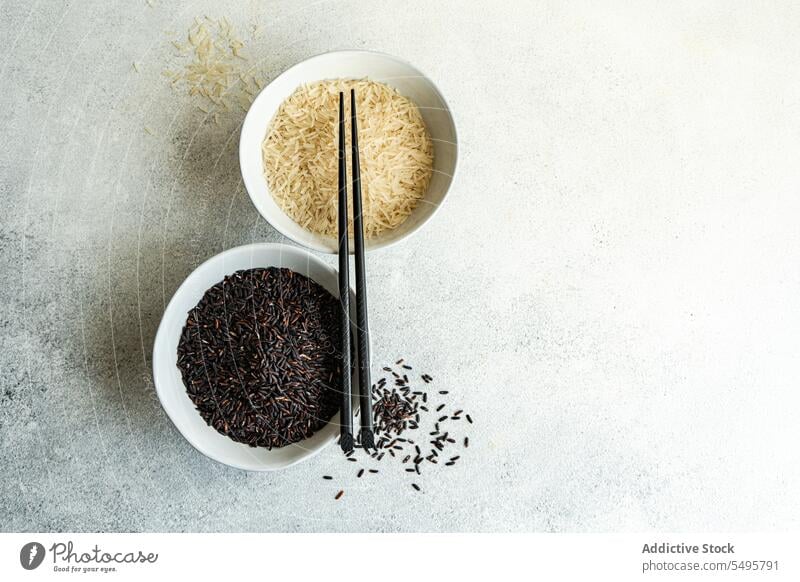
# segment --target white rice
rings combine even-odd
[[[387,85],[369,80],[350,80],[338,79],[318,82],[302,86],[283,102],[271,123],[262,146],[265,174],[271,193],[280,207],[301,226],[321,235],[337,236],[338,182],[338,126],[339,92],[344,91],[347,123],[348,190],[352,179],[350,153],[350,88],[356,91],[365,237],[369,238],[400,225],[405,221],[425,194],[432,174],[433,145],[419,110],[412,102]],[[352,218],[352,201],[348,207]]]

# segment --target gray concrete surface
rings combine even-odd
[[[504,531],[789,530],[800,526],[799,385],[800,369],[800,163],[800,11],[795,3],[581,3],[347,2],[166,2],[59,1],[0,2],[0,220],[2,333],[0,355],[0,528],[4,531]],[[258,21],[264,34],[246,44],[268,79],[307,56],[335,48],[366,47],[405,57],[436,80],[457,114],[463,147],[460,176],[444,211],[407,244],[370,256],[371,304],[376,364],[404,357],[435,377],[476,419],[462,464],[424,477],[425,494],[415,494],[400,470],[358,481],[334,449],[286,472],[248,475],[201,457],[177,432],[159,406],[150,378],[151,344],[165,303],[185,276],[205,258],[239,243],[282,240],[255,212],[238,178],[237,139],[243,112],[225,112],[217,126],[167,85],[160,72],[175,59],[166,31],[184,32],[196,15],[226,16],[242,31]],[[339,503],[332,500],[340,482],[347,493]]]

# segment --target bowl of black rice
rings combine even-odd
[[[289,467],[315,454],[338,437],[342,371],[340,306],[336,270],[303,249],[286,245],[258,243],[234,248],[213,257],[194,270],[175,293],[165,311],[154,342],[153,367],[155,387],[162,406],[181,434],[200,452],[217,461],[243,470],[266,471]],[[357,395],[357,374],[351,377]],[[352,399],[355,413],[358,397]]]

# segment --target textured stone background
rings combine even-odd
[[[388,2],[194,2],[8,1],[0,3],[0,217],[0,323],[0,530],[293,531],[519,531],[786,530],[800,526],[799,386],[800,350],[800,40],[796,2],[536,3]],[[247,45],[268,79],[307,56],[336,48],[370,48],[402,56],[434,77],[457,115],[462,145],[460,176],[445,209],[425,230],[406,244],[369,256],[375,365],[403,356],[435,377],[477,420],[462,465],[424,477],[425,494],[415,494],[400,470],[358,481],[333,448],[297,467],[275,474],[246,474],[203,458],[179,435],[161,409],[150,379],[151,344],[166,301],[187,274],[203,260],[232,245],[282,239],[256,213],[240,183],[236,146],[243,112],[225,113],[217,126],[168,86],[160,71],[175,59],[165,30],[185,32],[195,15],[227,16],[241,31],[258,21],[264,34]],[[348,491],[341,502],[332,501],[338,486],[319,479],[328,472]]]

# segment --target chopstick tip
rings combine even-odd
[[[347,432],[342,432],[340,440],[340,445],[343,452],[347,453],[353,450],[354,446],[353,437],[351,433]]]
[[[372,430],[367,428],[362,428],[360,435],[360,442],[363,449],[375,449],[374,438]]]

